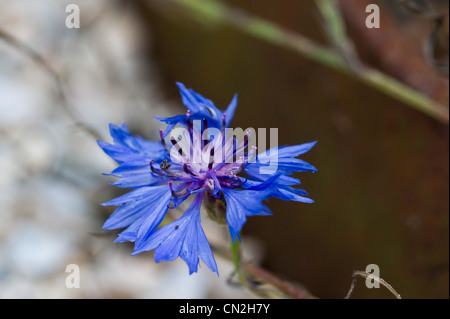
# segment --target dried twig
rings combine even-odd
[[[27,56],[49,75],[55,81],[58,96],[64,109],[71,120],[90,135],[96,139],[101,139],[101,135],[96,130],[81,119],[81,115],[69,104],[64,88],[63,82],[59,74],[49,65],[45,59],[30,46],[0,29],[0,39],[2,40]]]
[[[304,299],[317,299],[317,297],[310,293],[303,285],[286,280],[279,277],[254,263],[239,261],[238,269],[236,269],[231,273],[227,279],[228,283],[233,286],[240,286],[247,289],[259,297],[264,298],[281,298]],[[210,245],[215,254],[223,258],[233,262],[233,258],[227,247],[216,245]]]
[[[285,295],[291,298],[298,299],[318,299],[309,292],[306,288],[301,285],[297,283],[293,283],[282,279],[276,276],[272,273],[252,263],[248,263],[243,266],[243,268],[246,273],[260,282],[269,284],[281,292]]]
[[[369,273],[362,271],[354,271],[353,274],[353,278],[350,289],[349,290],[345,298],[345,299],[349,299],[351,296],[356,285],[357,279],[359,277],[366,279],[370,277],[370,279],[374,279],[373,280],[378,282],[390,291],[397,299],[401,299],[401,295],[397,293],[394,288],[383,279],[379,277]]]

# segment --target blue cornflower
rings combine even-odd
[[[290,175],[302,171],[317,171],[312,165],[296,157],[308,151],[314,146],[315,142],[292,146],[276,147],[257,155],[255,147],[249,147],[249,133],[241,143],[237,143],[236,137],[227,137],[226,131],[233,116],[237,103],[236,94],[225,112],[221,111],[209,100],[178,82],[183,102],[188,110],[185,115],[161,119],[169,125],[165,132],[161,131],[159,142],[148,141],[138,136],[131,135],[125,123],[119,126],[110,124],[110,131],[114,144],[98,141],[99,146],[113,159],[118,163],[118,167],[109,174],[121,178],[112,185],[135,189],[101,205],[108,206],[119,206],[104,224],[104,229],[118,229],[125,228],[114,242],[135,242],[133,255],[146,251],[154,250],[154,258],[156,262],[171,261],[179,257],[187,263],[190,274],[197,272],[200,258],[211,271],[218,273],[216,262],[201,225],[200,214],[202,202],[211,208],[211,203],[220,202],[224,210],[222,218],[228,226],[233,242],[240,239],[239,234],[248,216],[272,214],[262,201],[271,197],[309,203],[313,202],[304,190],[293,188],[301,182]],[[159,228],[168,210],[177,207],[190,197],[194,199],[181,218]],[[220,137],[204,138],[207,128],[213,128],[220,132]],[[263,171],[273,162],[277,163],[276,172],[268,174]],[[216,215],[210,215],[219,220]]]

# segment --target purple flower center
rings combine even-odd
[[[159,169],[155,167],[154,162],[150,161],[151,174],[162,176],[168,180],[174,197],[180,197],[206,190],[214,196],[223,188],[228,188],[232,189],[242,187],[241,178],[237,175],[244,171],[246,163],[255,158],[256,152],[256,146],[249,147],[249,142],[250,133],[246,133],[241,143],[233,136],[227,138],[225,132],[225,116],[223,120],[222,130],[214,129],[216,134],[208,139],[204,139],[208,129],[206,121],[201,121],[202,125],[193,125],[188,111],[186,128],[175,128],[168,134],[172,147],[167,143],[161,130],[160,132],[161,142],[170,154],[170,159],[166,159],[159,163]]]

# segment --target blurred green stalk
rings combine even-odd
[[[246,281],[245,276],[242,270],[241,263],[241,245],[240,241],[236,239],[233,243],[233,241],[230,235],[230,247],[231,259],[235,269],[236,274],[240,282],[245,286]]]
[[[449,124],[449,109],[399,81],[377,70],[361,64],[354,65],[348,60],[352,58],[344,53],[349,53],[347,45],[341,50],[336,51],[317,44],[301,35],[285,29],[271,22],[235,9],[216,0],[168,0],[188,10],[193,17],[201,22],[208,22],[216,24],[228,24],[249,35],[275,45],[293,50],[309,59],[328,67],[352,76],[371,87],[392,97],[444,123]],[[333,7],[333,2],[326,0],[318,0],[318,6],[325,18],[330,18],[330,23],[339,27],[336,29],[328,28],[334,44],[342,38],[345,30],[338,26],[344,26]]]

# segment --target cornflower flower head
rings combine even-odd
[[[237,99],[236,94],[225,112],[220,111],[211,101],[178,82],[182,99],[188,110],[184,115],[157,119],[168,124],[166,131],[159,130],[159,141],[149,141],[131,134],[123,122],[119,127],[110,123],[110,133],[113,139],[113,144],[97,141],[102,150],[119,164],[110,174],[120,178],[111,185],[135,189],[101,205],[108,206],[118,206],[102,227],[106,229],[124,229],[114,242],[134,242],[133,255],[153,249],[155,262],[172,261],[179,257],[187,263],[190,274],[197,271],[201,259],[211,271],[218,273],[217,265],[201,224],[200,211],[203,203],[212,219],[220,223],[227,224],[233,242],[240,239],[240,232],[248,216],[272,214],[263,201],[271,197],[307,203],[313,202],[304,190],[293,188],[301,182],[290,175],[302,171],[317,171],[314,166],[296,157],[310,150],[316,142],[293,146],[275,147],[257,154],[257,147],[251,144],[252,131],[245,131],[243,141],[238,141],[234,135],[229,135],[229,125],[236,109]],[[189,206],[179,219],[160,227],[169,209],[176,208],[189,198],[193,198]],[[277,169],[266,173],[274,161]]]

